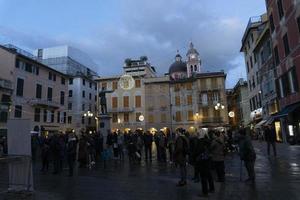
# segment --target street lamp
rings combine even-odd
[[[141,114],[139,117],[139,121],[142,122],[144,121],[144,116]]]
[[[225,106],[223,104],[219,103],[218,102],[215,106],[215,110],[222,110],[220,109],[224,110],[225,108]]]
[[[84,117],[93,118],[97,121],[95,122],[97,123],[98,118],[95,116],[94,115],[91,111],[87,111],[87,112],[83,114]],[[98,124],[96,124],[96,125],[97,125]]]

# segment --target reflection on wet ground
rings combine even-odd
[[[127,160],[123,163],[113,161],[109,161],[105,170],[101,162],[96,168],[91,170],[85,169],[80,169],[73,178],[66,177],[67,171],[60,175],[54,175],[50,174],[44,175],[40,174],[38,165],[34,169],[35,179],[36,199],[50,200],[51,199],[59,200],[68,199],[77,200],[81,199],[130,200],[161,200],[202,199],[196,195],[201,194],[201,184],[189,181],[187,186],[182,188],[178,188],[174,185],[178,182],[178,172],[174,165],[154,162],[152,164],[143,162],[139,165],[130,165]],[[255,184],[250,184],[240,181],[240,169],[241,163],[237,155],[228,155],[226,162],[226,184],[216,183],[216,192],[210,195],[208,199],[243,200],[253,200],[257,199],[270,200],[295,200],[300,199],[300,147],[296,146],[290,146],[283,144],[278,144],[278,157],[266,156],[266,143],[254,142],[257,155],[257,159],[255,167],[257,180]],[[243,181],[247,178],[246,171],[243,167],[242,174]],[[192,178],[192,168],[189,166],[189,177]]]

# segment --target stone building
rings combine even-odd
[[[63,46],[59,46],[47,48],[39,49],[35,50],[34,53],[37,59],[37,60],[54,69],[62,73],[67,74],[70,78],[67,83],[68,87],[68,102],[67,102],[69,114],[72,115],[72,120],[71,124],[75,129],[77,134],[79,134],[81,130],[90,131],[96,131],[97,118],[95,118],[97,111],[96,103],[97,99],[97,85],[94,79],[98,77],[97,73],[92,70],[92,68],[96,68],[96,65],[90,57],[83,52],[75,48],[65,45]]]
[[[276,88],[279,100],[280,112],[274,116],[274,120],[277,121],[276,129],[282,132],[282,140],[292,143],[300,143],[300,119],[299,115],[300,107],[300,95],[299,91],[300,79],[300,48],[299,44],[300,38],[300,0],[266,0],[267,14],[269,19],[270,31],[272,41],[272,45],[276,76]]]
[[[225,128],[228,124],[227,99],[226,101],[225,82],[226,76],[224,72],[219,72],[201,73],[201,62],[199,54],[191,42],[190,47],[187,53],[187,60],[183,61],[181,56],[178,52],[173,63],[172,63],[169,69],[169,73],[164,76],[157,76],[155,72],[155,68],[143,57],[139,60],[126,59],[124,66],[124,75],[113,77],[103,77],[97,80],[99,88],[113,90],[113,93],[107,94],[108,104],[108,112],[112,118],[111,129],[132,130],[138,129],[149,130],[153,132],[161,130],[168,131],[174,131],[179,128],[183,128],[191,132],[202,130],[206,131],[210,128]],[[125,85],[123,82],[125,76],[128,76]]]
[[[262,95],[260,78],[259,73],[259,67],[257,54],[255,54],[256,41],[257,41],[259,37],[261,32],[267,24],[268,20],[267,15],[266,14],[256,17],[252,17],[250,18],[242,39],[242,46],[240,51],[244,53],[246,68],[248,84],[249,94],[249,100],[251,113],[250,114],[252,121],[253,126],[258,123],[262,120]]]
[[[243,79],[239,79],[239,80],[236,84],[233,89],[227,90],[227,101],[228,105],[229,123],[232,128],[238,128],[241,126],[247,127],[248,125],[251,121],[249,113],[250,113],[250,103],[248,100],[248,82]]]
[[[7,119],[29,119],[32,121],[31,126],[31,130],[35,132],[41,132],[48,133],[61,131],[62,132],[66,131],[71,124],[72,118],[68,113],[67,106],[68,76],[65,75],[37,61],[31,56],[20,49],[11,45],[5,46],[0,46],[0,60],[1,72],[0,76],[1,80],[5,80],[4,85],[8,91],[4,96],[2,93],[2,102],[6,103],[10,100],[10,113],[2,115],[8,115]]]

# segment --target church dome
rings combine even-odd
[[[169,74],[172,75],[174,73],[178,73],[182,72],[186,73],[186,63],[181,60],[181,58],[180,54],[177,54],[175,58],[175,62],[170,66],[169,70]]]

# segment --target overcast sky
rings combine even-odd
[[[199,53],[203,64],[203,71],[218,71],[223,69],[227,74],[227,88],[233,87],[239,77],[246,77],[243,55],[239,52],[243,33],[250,16],[258,16],[265,12],[265,1],[261,0],[25,0],[0,0],[0,43],[10,43],[28,50],[66,44],[73,46],[87,53],[99,66],[96,70],[100,76],[121,74],[124,58],[137,58],[143,55],[148,56],[150,62],[156,67],[159,74],[167,72],[174,59],[177,49],[185,57],[189,41],[193,42]]]

